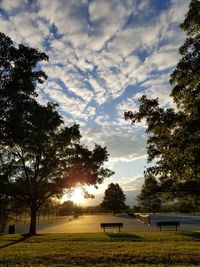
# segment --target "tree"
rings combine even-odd
[[[200,199],[196,197],[192,197],[187,195],[186,196],[181,198],[181,200],[180,198],[177,204],[176,202],[176,208],[181,212],[190,212],[194,214],[199,211],[200,203]]]
[[[78,124],[70,127],[65,126],[62,118],[56,110],[57,105],[54,103],[48,103],[46,107],[36,102],[36,86],[38,82],[43,82],[46,77],[43,71],[39,70],[37,63],[41,60],[47,59],[46,55],[34,49],[20,45],[16,49],[10,39],[3,34],[0,34],[0,43],[1,59],[0,63],[1,70],[0,99],[1,107],[0,120],[1,124],[0,131],[1,138],[0,145],[0,179],[1,183],[4,188],[3,193],[14,197],[28,206],[31,213],[31,218],[29,234],[36,235],[36,216],[38,211],[47,199],[55,195],[62,194],[64,188],[70,188],[76,186],[76,183],[85,184],[97,184],[102,182],[105,177],[109,177],[112,173],[110,170],[103,167],[104,162],[108,160],[108,154],[106,149],[96,144],[93,150],[89,150],[86,146],[80,144],[81,137]]]
[[[171,193],[171,197],[177,199],[181,199],[186,196],[190,199],[195,199],[195,203],[199,203],[200,193],[200,70],[200,12],[200,2],[197,0],[192,0],[189,5],[189,9],[184,21],[180,26],[186,33],[187,37],[184,44],[180,47],[179,51],[182,57],[176,68],[171,75],[170,83],[174,86],[171,93],[172,98],[177,106],[177,110],[171,109],[164,109],[159,106],[158,99],[149,99],[145,96],[142,96],[139,101],[140,102],[139,111],[135,113],[129,111],[125,113],[125,118],[131,120],[133,124],[139,122],[143,119],[146,119],[148,139],[147,153],[149,162],[155,162],[155,165],[148,170],[158,179],[164,193]]]
[[[115,213],[126,209],[127,207],[125,203],[126,197],[123,192],[122,188],[117,184],[112,183],[110,184],[109,184],[107,189],[105,191],[105,195],[101,204],[102,207],[108,210],[112,210],[115,215]]]
[[[21,45],[16,48],[11,39],[3,33],[0,33],[0,192],[1,198],[5,200],[3,207],[6,207],[9,201],[9,197],[6,193],[9,187],[8,178],[4,165],[6,160],[4,153],[9,145],[9,138],[11,138],[11,133],[18,132],[19,126],[17,129],[19,119],[18,114],[18,110],[23,110],[20,107],[22,103],[24,104],[30,100],[30,96],[36,96],[35,86],[37,82],[41,83],[47,78],[43,71],[36,68],[37,63],[44,60],[49,60],[46,54],[34,49]],[[7,168],[7,172],[11,172],[11,169]]]
[[[5,126],[5,122],[10,118],[9,113],[12,109],[14,109],[19,102],[20,98],[23,98],[31,96],[37,96],[36,87],[36,83],[43,83],[47,77],[45,73],[37,67],[38,62],[43,61],[47,61],[48,57],[46,54],[41,52],[36,49],[30,48],[21,44],[17,48],[13,43],[11,39],[3,33],[0,33],[0,128],[0,137],[2,137],[2,132]]]
[[[145,172],[145,180],[140,193],[137,198],[139,206],[140,207],[142,211],[149,212],[155,212],[153,213],[160,211],[161,207],[161,194],[159,185],[157,181],[154,176],[150,173]]]
[[[75,210],[77,206],[77,205],[74,204],[73,201],[68,200],[68,201],[63,202],[61,206],[60,204],[60,215],[65,216],[67,216],[72,215]]]

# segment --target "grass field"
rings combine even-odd
[[[123,232],[119,233],[107,232],[109,233],[65,234],[45,234],[32,237],[28,237],[20,235],[0,235],[0,266],[79,266],[94,266],[103,267],[116,266],[127,267],[131,266],[140,267],[144,266],[148,267],[153,266],[161,267],[168,266],[186,266],[190,267],[195,266],[200,266],[200,232],[186,232],[162,231],[164,232],[128,233]]]

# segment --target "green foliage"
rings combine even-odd
[[[122,188],[117,184],[111,183],[110,185],[109,183],[107,190],[106,188],[104,198],[101,204],[101,206],[107,210],[113,211],[114,213],[125,210],[127,207],[125,203],[126,197],[123,192]]]
[[[185,42],[180,48],[180,53],[182,57],[171,75],[170,83],[174,86],[171,93],[172,98],[177,106],[177,110],[171,109],[164,109],[159,106],[158,99],[149,99],[145,96],[141,96],[139,111],[134,113],[130,111],[125,113],[125,119],[129,119],[134,123],[140,122],[142,119],[146,119],[148,138],[148,145],[147,150],[149,162],[155,162],[155,165],[146,171],[154,175],[159,182],[159,185],[165,195],[171,194],[171,198],[181,200],[187,196],[187,200],[193,198],[194,208],[196,209],[196,203],[199,203],[200,197],[200,21],[199,16],[200,2],[197,0],[190,1],[189,9],[184,21],[180,26],[186,33],[187,37]]]

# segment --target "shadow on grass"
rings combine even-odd
[[[31,237],[31,235],[27,234],[22,235],[22,238],[19,239],[11,242],[11,243],[4,245],[0,246],[0,250],[1,249],[8,247],[12,245],[15,245],[16,244],[24,241]]]
[[[190,237],[200,241],[200,232],[194,232],[188,233],[189,232],[185,233],[181,233],[182,235]]]
[[[122,241],[122,240],[127,241],[142,241],[142,238],[141,237],[134,234],[126,233],[111,233],[107,232],[106,234],[111,238],[112,238]]]

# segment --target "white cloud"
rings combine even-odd
[[[57,0],[53,1],[43,0],[32,1],[22,0],[1,0],[1,7],[6,15],[0,12],[0,30],[10,36],[15,42],[27,44],[47,52],[50,58],[49,62],[41,65],[49,78],[46,83],[38,87],[40,103],[45,103],[48,99],[59,103],[59,108],[68,123],[77,122],[81,124],[81,129],[86,136],[84,140],[87,144],[91,145],[96,142],[107,146],[111,157],[110,164],[115,165],[119,162],[132,162],[146,156],[145,126],[143,122],[138,126],[132,126],[129,121],[125,121],[123,117],[124,110],[131,110],[136,111],[138,107],[137,99],[144,93],[151,98],[159,97],[162,106],[173,105],[169,95],[171,89],[168,82],[169,74],[179,60],[178,48],[185,38],[183,33],[176,26],[183,20],[188,4],[187,0],[171,0],[168,8],[162,10],[153,10],[154,4],[153,0],[136,1],[130,0]]]
[[[182,34],[177,31],[175,23],[179,23],[183,18],[186,8],[187,2],[182,0],[173,1],[169,9],[161,12],[157,17],[149,18],[148,10],[151,6],[151,1],[145,1],[141,2],[125,0],[123,1],[114,0],[110,1],[103,0],[99,1],[91,1],[89,5],[87,1],[60,0],[56,1],[49,1],[43,0],[35,2],[35,8],[30,11],[25,9],[28,2],[24,1],[2,1],[2,5],[5,10],[10,11],[18,7],[18,12],[8,19],[1,19],[1,24],[3,31],[11,33],[11,37],[18,42],[24,42],[41,49],[46,47],[44,41],[44,37],[49,45],[48,53],[51,60],[49,65],[45,66],[45,70],[51,79],[60,79],[70,91],[87,102],[93,99],[100,105],[112,98],[122,96],[128,85],[134,85],[139,82],[143,82],[148,79],[152,70],[159,71],[169,68],[176,64],[177,56],[178,39],[180,41]],[[142,15],[143,22],[128,24],[130,16],[139,18]],[[49,28],[52,22],[56,28],[59,38],[55,37],[53,33],[50,33]],[[147,55],[145,61],[139,59],[137,54],[138,50],[144,51]],[[165,47],[169,47],[174,42],[173,50],[166,51]],[[95,70],[94,75],[87,75],[88,70],[91,72]],[[164,44],[160,47],[160,42],[165,40]],[[88,88],[89,83],[94,91]],[[148,23],[144,20],[148,18]]]
[[[171,24],[172,23],[181,23],[183,20],[188,8],[188,1],[182,0],[173,0],[171,1],[172,3],[170,10],[169,8],[168,16],[169,16],[168,18]]]
[[[127,179],[124,181],[123,182],[123,189],[126,191],[132,191],[139,190],[141,187],[144,181],[144,177],[142,176],[138,176],[131,178]]]
[[[88,118],[92,118],[96,113],[96,108],[91,106],[89,106],[88,108],[87,106],[86,113],[88,117]]]
[[[16,9],[20,8],[26,4],[26,0],[14,0],[10,1],[6,0],[1,0],[0,5],[1,3],[1,8],[8,12],[10,12],[14,10],[15,9]]]
[[[97,103],[100,104],[104,103],[107,99],[106,94],[107,93],[106,89],[102,86],[100,84],[97,80],[92,77],[89,77],[89,82],[91,86],[94,90],[95,92],[95,96],[94,96]]]
[[[144,129],[140,127],[135,127],[129,123],[129,125],[125,127],[118,125],[118,121],[116,124],[109,122],[102,116],[98,116],[95,120],[97,124],[91,129],[85,129],[83,133],[85,137],[83,141],[87,143],[93,144],[97,142],[103,146],[106,146],[110,155],[109,160],[109,164],[113,165],[119,161],[129,162],[143,158],[146,158],[146,137]]]
[[[85,117],[84,112],[86,105],[83,101],[77,98],[69,96],[63,91],[61,86],[57,83],[54,81],[49,81],[42,85],[40,87],[40,91],[50,98],[53,101],[58,103],[61,110],[67,113],[72,115],[73,117],[78,119],[83,118]],[[90,115],[88,111],[88,113],[91,117],[91,112],[90,110]]]
[[[91,25],[90,42],[95,49],[98,50],[102,49],[107,42],[115,35],[120,31],[126,22],[127,18],[131,13],[135,5],[134,3],[126,0],[122,1],[116,0],[109,1],[105,0],[99,1],[92,1],[89,7],[89,12]]]
[[[159,51],[153,54],[146,60],[145,64],[149,65],[151,66],[151,70],[162,71],[173,67],[177,64],[178,60],[178,57],[177,52],[174,51],[164,52]]]
[[[147,11],[149,10],[150,2],[149,0],[144,0],[146,1],[139,1],[138,6],[138,10],[142,12]]]

